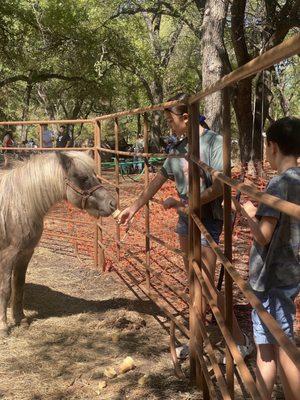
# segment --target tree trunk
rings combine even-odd
[[[272,93],[269,87],[269,81],[270,71],[265,71],[260,74],[258,79],[256,83],[256,87],[254,88],[256,95],[255,109],[255,113],[253,131],[253,147],[252,158],[255,163],[261,162],[263,157],[262,146],[262,133],[267,117],[269,113],[269,109],[272,98]]]
[[[239,140],[240,156],[242,164],[246,164],[250,160],[251,156],[252,146],[252,130],[253,120],[251,103],[252,83],[251,84],[252,79],[250,77],[239,82],[234,90],[233,100],[233,104],[236,116],[239,134]]]
[[[29,110],[30,103],[32,91],[32,84],[30,83],[28,83],[26,90],[25,102],[22,115],[22,119],[23,121],[28,120]],[[22,126],[21,135],[21,140],[22,142],[26,140],[27,142],[28,131],[29,127],[24,125]]]
[[[202,28],[203,29],[202,50],[202,87],[205,88],[213,84],[223,76],[224,72],[224,68],[222,60],[225,47],[223,42],[224,30],[228,6],[228,0],[207,0],[205,6]],[[215,132],[221,132],[222,120],[222,92],[218,92],[205,98],[205,108],[204,112],[207,117],[207,123]]]

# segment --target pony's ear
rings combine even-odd
[[[94,151],[91,149],[87,150],[85,152],[89,157],[94,158]]]
[[[72,158],[67,155],[66,153],[60,152],[56,152],[56,154],[61,165],[65,171],[68,171],[72,165],[73,163],[73,162]]]

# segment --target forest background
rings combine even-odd
[[[0,8],[0,120],[65,119],[90,118],[94,116],[163,102],[178,92],[194,93],[210,85],[225,74],[249,61],[300,30],[300,0],[188,0],[158,1],[82,0],[1,0]],[[239,144],[241,162],[261,159],[261,132],[275,119],[285,115],[299,115],[300,80],[299,57],[295,56],[257,75],[244,80],[229,88],[232,107],[232,131]],[[222,93],[216,93],[201,104],[201,111],[207,116],[208,124],[216,131],[222,132]],[[121,133],[128,143],[133,143],[142,129],[140,118],[135,116],[121,119]],[[151,125],[152,143],[158,145],[160,136],[169,134],[161,113],[152,114]],[[90,133],[86,126],[71,129],[74,140],[86,139]],[[33,127],[25,127],[17,134],[20,140],[37,135]],[[108,141],[114,132],[109,123],[104,126],[104,133]]]

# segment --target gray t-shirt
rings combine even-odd
[[[259,218],[267,216],[278,219],[271,241],[267,246],[261,246],[254,241],[250,254],[250,284],[253,289],[257,291],[265,291],[271,288],[291,285],[300,283],[300,220],[293,218],[274,209],[264,204],[260,204],[255,217]],[[270,194],[293,203],[300,204],[300,167],[295,167],[287,170],[281,174],[271,179],[266,189],[266,193]]]
[[[222,152],[223,138],[221,135],[210,130],[206,130],[200,137],[200,157],[203,162],[215,169],[221,171],[223,167],[223,150]],[[179,197],[186,204],[188,200],[188,161],[184,158],[167,158],[164,163],[161,172],[166,178],[174,179]],[[221,197],[203,206],[201,212],[202,218],[206,218],[223,219],[222,204],[222,197]],[[170,152],[170,154],[181,154],[186,155],[188,151],[188,139],[184,138],[174,146]],[[201,181],[201,192],[213,184],[211,175],[200,169]]]

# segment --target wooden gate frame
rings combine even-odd
[[[188,104],[190,121],[188,134],[189,144],[189,153],[186,158],[189,163],[189,257],[190,313],[190,330],[164,307],[158,298],[151,290],[150,239],[178,254],[184,254],[150,233],[149,221],[150,217],[149,204],[146,205],[145,234],[146,263],[137,260],[145,269],[145,283],[144,287],[127,271],[128,276],[138,285],[149,298],[153,300],[190,341],[190,365],[191,379],[203,392],[203,399],[213,399],[217,397],[204,357],[204,345],[223,399],[234,399],[234,360],[244,384],[253,399],[261,398],[253,378],[238,350],[232,335],[232,321],[233,305],[232,286],[234,282],[257,312],[276,340],[296,366],[300,369],[300,351],[285,335],[275,320],[264,309],[261,303],[232,265],[231,198],[231,188],[235,188],[251,198],[300,220],[300,206],[259,191],[251,186],[231,179],[231,159],[230,104],[227,87],[240,81],[300,52],[300,35],[297,34],[227,75],[213,85],[187,99],[184,104]],[[183,104],[179,101],[173,101],[154,106],[124,111],[87,120],[23,121],[10,121],[0,122],[0,125],[38,125],[41,146],[34,151],[86,150],[86,148],[48,149],[42,148],[42,124],[61,124],[92,123],[94,127],[94,152],[97,172],[102,181],[113,186],[116,191],[118,206],[120,201],[119,156],[123,155],[132,156],[132,153],[119,151],[118,145],[120,135],[119,118],[131,115],[144,114],[144,128],[145,152],[134,155],[146,158],[162,155],[148,153],[148,137],[149,133],[147,113]],[[218,90],[223,90],[224,118],[223,174],[213,169],[200,160],[198,123],[199,101]],[[201,200],[199,166],[223,183],[225,251],[224,255],[201,222],[200,207]],[[205,237],[225,269],[225,317],[217,305],[217,292],[215,286],[203,279],[201,259],[201,234]],[[218,364],[206,329],[202,321],[201,303],[204,295],[206,298],[226,343],[226,372],[225,377]],[[94,258],[96,267],[103,268],[105,259],[104,254],[106,247],[103,241],[103,227],[100,219],[95,226],[95,251]],[[114,119],[115,151],[101,147],[101,121]],[[110,153],[116,155],[115,178],[114,184],[101,175],[101,152]],[[115,260],[118,264],[120,257],[120,227],[116,223],[116,236],[117,254]],[[27,148],[8,148],[0,147],[0,150],[33,151]],[[149,182],[149,168],[146,162],[145,177],[145,187]],[[172,155],[163,155],[166,157],[181,157]]]

